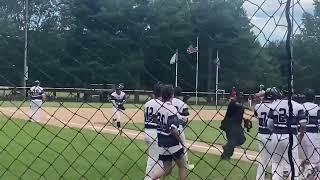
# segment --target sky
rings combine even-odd
[[[258,36],[259,41],[263,43],[268,40],[272,41],[277,40],[281,40],[285,36],[287,23],[286,21],[285,12],[284,14],[286,4],[286,0],[246,0],[243,6],[245,9],[249,18],[251,19],[251,22],[254,27],[253,28],[254,33]],[[313,0],[292,0],[294,3],[294,32],[299,34],[299,26],[301,26],[303,13],[306,12],[313,13]]]

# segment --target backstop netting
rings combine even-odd
[[[0,8],[0,179],[159,179],[225,179],[319,179],[320,148],[318,93],[320,93],[319,72],[320,4],[317,0],[114,0],[1,0]],[[171,90],[170,86],[181,87],[174,101],[165,97]],[[157,101],[153,91],[156,83],[162,88],[162,97]],[[145,105],[148,101],[158,102],[152,106]]]

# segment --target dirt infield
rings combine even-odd
[[[65,124],[70,123],[85,124],[89,122],[94,124],[97,123],[107,123],[115,117],[114,112],[112,108],[104,108],[100,109],[92,108],[80,108],[50,107],[42,108],[42,112],[41,121],[48,122],[57,121],[57,123],[63,123]],[[227,110],[203,110],[199,111],[195,110],[190,110],[190,120],[201,120],[205,121],[216,120],[222,120]],[[0,113],[6,116],[24,120],[29,119],[29,115],[30,111],[29,108],[25,107],[18,108],[14,107],[0,107]],[[139,109],[127,109],[122,115],[122,121],[126,123],[143,123],[144,119],[144,114],[143,110]],[[251,118],[252,115],[247,115],[247,118]],[[247,112],[251,114],[253,113]]]

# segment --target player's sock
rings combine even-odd
[[[117,128],[119,129],[121,125],[120,126],[120,122],[117,122]]]

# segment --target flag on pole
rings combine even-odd
[[[187,52],[188,54],[192,54],[198,52],[198,47],[193,47],[193,45],[189,45],[188,49],[187,47]]]
[[[175,64],[177,60],[177,51],[172,57],[170,61],[170,64]]]

